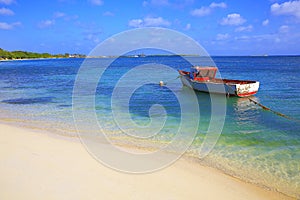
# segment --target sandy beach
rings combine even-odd
[[[288,197],[272,191],[268,191],[251,184],[243,182],[239,180],[224,174],[214,169],[190,162],[182,158],[169,167],[154,173],[139,175],[135,175],[117,172],[104,166],[98,162],[88,153],[80,142],[78,138],[70,138],[32,131],[31,130],[0,124],[0,141],[1,145],[0,156],[0,186],[1,190],[0,197],[1,200],[28,199],[32,200],[37,199],[139,199],[247,199],[289,199]]]

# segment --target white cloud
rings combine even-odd
[[[286,25],[281,25],[276,33],[268,34],[266,34],[246,36],[238,36],[234,38],[236,40],[248,42],[265,42],[272,43],[272,45],[275,41],[277,43],[280,42],[288,42],[293,43],[293,47],[294,45],[296,43],[294,42],[299,40],[299,34],[296,32],[294,32],[290,31],[290,27]],[[288,38],[287,36],[288,33]]]
[[[251,39],[251,38],[252,37],[248,36],[242,35],[244,36],[238,36],[234,37],[234,40],[241,41],[247,41]]]
[[[208,7],[200,7],[202,8],[192,10],[191,13],[192,16],[196,16],[200,17],[208,15],[211,13],[211,9]]]
[[[115,14],[109,11],[107,11],[103,13],[103,16],[114,16]]]
[[[89,2],[93,5],[99,6],[103,5],[104,2],[101,0],[89,0]]]
[[[78,15],[69,15],[65,13],[61,12],[54,12],[53,15],[53,19],[62,19],[66,21],[74,20],[78,18]],[[47,20],[44,22],[48,21],[53,21],[54,23],[54,20]],[[49,23],[51,22],[47,22]]]
[[[0,0],[0,4],[10,5],[10,4],[14,3],[14,0]]]
[[[241,26],[236,28],[235,31],[236,32],[249,32],[253,30],[253,26],[251,25],[247,25],[249,26]]]
[[[143,25],[143,20],[141,19],[132,19],[134,20],[130,20],[128,24],[128,26],[138,28],[138,27],[142,27]]]
[[[167,0],[152,0],[147,3],[150,4],[151,4],[155,6],[166,6],[170,5],[169,1]],[[145,0],[143,3],[144,5]]]
[[[215,2],[211,3],[208,7],[204,6],[200,7],[202,8],[192,10],[190,13],[193,17],[194,16],[200,17],[209,15],[214,10],[212,9],[219,8],[227,8],[227,7],[226,3],[222,2],[220,3],[216,3]]]
[[[170,22],[166,20],[161,17],[156,17],[158,18],[152,17],[147,17],[143,19],[134,19],[129,21],[128,26],[137,28],[138,27],[147,27],[164,26],[168,26],[172,24]]]
[[[14,12],[12,10],[5,8],[0,8],[0,15],[5,15],[10,16],[14,15]]]
[[[0,29],[5,30],[10,30],[16,27],[21,25],[21,23],[20,22],[8,23],[4,22],[0,22]]]
[[[154,18],[150,17],[146,17],[144,20],[145,27],[146,26],[169,26],[171,23],[170,22],[166,20],[161,17]]]
[[[229,34],[217,34],[216,39],[217,40],[221,41],[219,40],[225,40],[229,38],[230,37]]]
[[[223,2],[219,3],[212,2],[209,7],[212,8],[227,8],[227,4]]]
[[[191,24],[189,23],[187,24],[186,25],[184,29],[186,30],[190,30],[191,28]]]
[[[269,24],[269,20],[267,19],[263,21],[262,24],[263,26],[267,26]]]
[[[194,2],[194,0],[144,0],[142,3],[143,7],[149,7],[147,6],[158,7],[168,7],[178,9],[183,9],[184,7],[192,5]]]
[[[220,23],[222,25],[233,25],[235,26],[240,25],[246,22],[246,21],[242,16],[241,18],[240,14],[234,13],[230,14],[228,14],[227,17],[222,19]]]
[[[100,42],[100,38],[99,38],[103,32],[102,30],[97,24],[93,23],[80,23],[79,25],[83,30],[82,34],[83,34],[85,40],[91,41],[92,42],[96,44],[98,44]]]
[[[85,38],[88,40],[93,42],[97,44],[101,41],[100,40],[96,34],[90,33],[88,34],[87,34]]]
[[[53,15],[54,18],[61,18],[66,16],[66,14],[62,12],[55,12]]]
[[[274,42],[278,37],[278,35],[276,34],[263,34],[259,35],[255,35],[249,36],[242,35],[244,36],[238,36],[234,38],[235,40],[239,41],[252,42],[256,42],[269,41]]]
[[[143,1],[143,5],[142,3],[143,7],[149,6],[147,5],[150,4],[146,1]]]
[[[53,26],[55,24],[55,20],[46,20],[39,22],[38,25],[39,28],[47,28]]]
[[[296,1],[291,1],[285,2],[281,4],[275,3],[271,5],[271,12],[276,15],[289,15],[294,16],[300,19],[300,0],[294,0]]]
[[[289,26],[285,25],[281,25],[283,26],[280,26],[279,31],[279,33],[288,33],[289,31]]]

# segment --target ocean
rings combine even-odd
[[[122,93],[126,94],[127,84],[118,85],[119,91],[117,96],[113,96],[115,87],[124,74],[130,73],[133,68],[140,65],[148,65],[151,71],[140,71],[136,74],[130,76],[129,84],[139,84],[154,74],[159,74],[159,78],[168,85],[173,85],[178,94],[187,101],[191,98],[189,88],[183,87],[176,73],[172,73],[150,65],[154,63],[169,66],[175,69],[189,70],[190,66],[187,60],[192,60],[201,64],[206,64],[202,58],[190,57],[186,60],[180,56],[148,56],[144,57],[132,57],[83,59],[79,58],[2,61],[0,65],[0,122],[72,137],[78,135],[73,116],[74,103],[73,94],[74,84],[81,65],[85,62],[91,66],[83,79],[88,89],[90,77],[97,78],[98,69],[105,63],[112,63],[103,73],[95,90],[94,105],[86,106],[87,102],[82,102],[75,108],[81,110],[82,118],[81,125],[76,127],[82,132],[91,133],[98,133],[97,126],[91,126],[83,120],[89,120],[89,111],[94,110],[99,123],[112,142],[121,146],[129,145],[152,150],[165,146],[174,138],[181,123],[181,103],[168,87],[161,87],[157,84],[153,83],[138,85],[126,101],[122,101]],[[216,168],[227,174],[262,187],[277,191],[293,197],[300,198],[300,71],[300,56],[217,56],[212,58],[220,73],[223,78],[251,80],[256,80],[260,82],[260,89],[253,99],[274,110],[290,117],[285,118],[263,109],[246,98],[231,97],[226,99],[226,111],[224,125],[220,136],[212,151],[205,157],[199,160],[199,150],[210,125],[211,113],[211,95],[203,93],[196,92],[199,109],[199,123],[195,137],[191,145],[186,152],[186,157],[191,157],[194,162]],[[121,131],[131,131],[133,122],[138,128],[135,134],[143,136],[142,140],[133,140],[130,135],[124,135]],[[123,120],[121,130],[114,117],[123,118],[127,111],[130,116],[130,120]],[[112,113],[112,96],[117,107],[118,113]],[[192,121],[183,132],[193,131]],[[184,136],[182,141],[176,141],[176,145],[181,146],[184,142]],[[154,129],[160,133],[151,138]],[[80,95],[90,96],[89,92]],[[80,92],[86,91],[84,86]],[[160,116],[166,114],[164,118]]]

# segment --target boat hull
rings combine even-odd
[[[208,81],[201,82],[190,79],[189,75],[185,74],[181,74],[180,78],[182,82],[182,84],[191,88],[197,91],[203,92],[212,93],[224,94],[232,96],[244,97],[251,96],[257,93],[259,86],[259,82],[255,81],[244,81],[234,80],[220,79],[216,79]]]

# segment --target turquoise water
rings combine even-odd
[[[300,198],[300,108],[300,69],[300,57],[286,56],[268,57],[216,57],[212,58],[220,70],[221,76],[226,78],[256,80],[260,81],[260,89],[253,99],[265,105],[294,119],[286,119],[253,104],[246,98],[228,98],[226,104],[226,116],[223,131],[216,145],[210,154],[197,162],[217,168],[228,174],[238,177],[246,181],[281,192],[290,196]],[[72,94],[75,78],[83,59],[50,59],[48,60],[31,60],[0,62],[0,120],[5,123],[16,123],[21,126],[50,131],[59,134],[73,136],[77,134],[72,115]],[[129,102],[129,110],[132,119],[138,126],[144,126],[150,123],[149,110],[152,105],[157,104],[164,106],[167,118],[161,133],[150,139],[134,141],[128,137],[124,137],[112,119],[111,110],[111,95],[119,78],[135,66],[152,63],[158,63],[174,67],[176,69],[189,69],[189,63],[180,57],[160,57],[119,58],[111,64],[110,68],[106,70],[97,87],[95,99],[95,108],[98,119],[102,119],[102,127],[109,133],[112,140],[120,145],[131,144],[148,148],[161,148],[175,135],[180,123],[180,106],[178,100],[167,87],[161,87],[156,84],[147,84],[138,88],[132,95]],[[199,148],[204,138],[209,125],[211,113],[210,94],[196,93],[199,102],[200,116],[199,129],[194,141],[186,155],[197,157]],[[167,74],[154,67],[155,72],[162,74],[162,80],[176,85],[176,90],[184,97],[189,98],[188,88],[182,87],[180,80],[176,78],[178,74]],[[103,63],[111,62],[111,59],[88,59],[88,63],[91,67],[89,72],[92,76]],[[147,74],[139,73],[133,79],[138,82],[143,80]],[[199,58],[189,58],[200,64],[208,62]],[[90,132],[97,132],[97,127],[89,127],[83,131]],[[159,117],[162,112],[153,110],[152,116]],[[118,106],[122,107],[124,103],[121,99],[117,99]],[[151,133],[151,128],[143,130],[143,134]],[[90,109],[82,102],[82,109]],[[123,89],[126,93],[126,85],[122,85]]]

